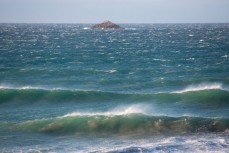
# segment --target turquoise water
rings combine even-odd
[[[123,24],[124,30],[94,30],[87,28],[92,25],[80,24],[0,24],[0,148],[0,152],[113,152],[227,152],[229,148],[229,39],[229,24]]]

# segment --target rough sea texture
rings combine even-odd
[[[228,152],[229,148],[229,24],[123,24],[124,30],[93,30],[88,27],[92,25],[76,24],[0,24],[0,152],[108,152],[112,153],[155,152]]]

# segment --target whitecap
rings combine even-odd
[[[186,59],[187,61],[191,60],[195,60],[195,58],[190,58]]]
[[[85,27],[82,29],[86,30],[90,29],[90,27]]]
[[[115,70],[109,70],[106,72],[110,73],[114,73],[118,71],[114,69]]]
[[[42,89],[42,88],[34,86],[18,86],[4,85],[0,85],[0,89],[15,89],[20,90],[33,89]]]
[[[142,104],[132,104],[134,105],[126,106],[120,106],[108,111],[104,112],[96,112],[92,113],[86,112],[77,112],[69,113],[63,116],[59,117],[60,118],[68,117],[81,116],[118,116],[122,115],[139,114],[150,115],[149,110],[149,108],[153,109],[152,108],[145,104],[144,105]]]
[[[101,72],[110,73],[114,73],[118,71],[114,69],[110,69],[112,70],[94,70],[97,72]]]
[[[156,59],[156,58],[152,60],[156,61],[160,61],[165,62],[167,60],[163,59]]]
[[[1,86],[0,84],[0,89],[4,89],[19,90],[47,90],[51,91],[58,90],[65,90],[76,91],[77,89],[62,88],[58,87],[53,87],[37,86],[27,85],[23,86],[11,85],[2,84]]]
[[[176,91],[171,93],[183,93],[192,91],[196,91],[209,90],[216,90],[216,89],[220,90],[224,90],[228,91],[228,89],[224,88],[222,83],[202,83],[195,85],[191,85],[182,90]]]

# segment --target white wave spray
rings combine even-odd
[[[83,116],[118,116],[122,115],[139,114],[150,115],[152,111],[152,107],[146,104],[133,104],[135,105],[123,106],[117,107],[111,110],[104,112],[97,112],[91,113],[83,112],[85,113],[80,112],[76,112],[70,113],[60,117],[61,118],[66,117]]]
[[[200,83],[202,84],[192,85],[191,85],[182,90],[173,92],[171,93],[183,93],[192,91],[196,91],[209,90],[223,90],[228,91],[228,89],[223,87],[223,84],[221,83]]]

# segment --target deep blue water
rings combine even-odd
[[[47,152],[212,152],[227,152],[229,148],[229,33],[229,24],[123,24],[124,30],[94,30],[87,28],[92,25],[76,24],[0,24],[0,152],[32,152],[36,151]]]

